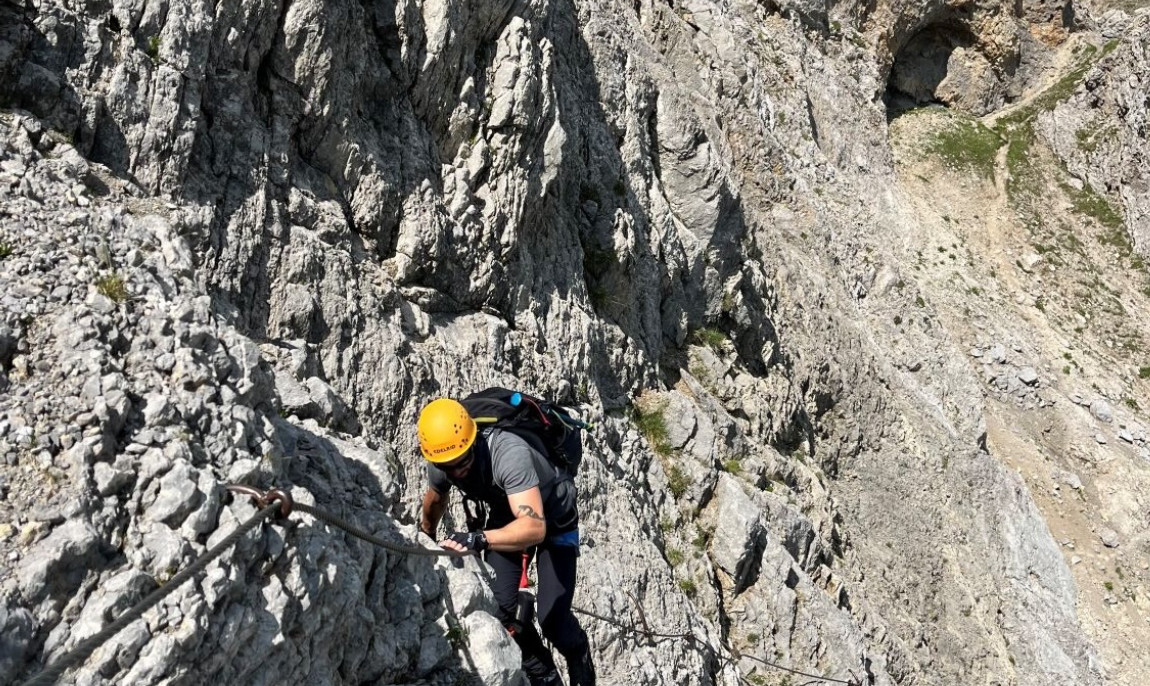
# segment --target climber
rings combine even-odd
[[[494,573],[493,590],[504,625],[522,650],[524,668],[532,686],[563,686],[554,661],[529,616],[520,610],[520,583],[528,556],[534,554],[537,568],[537,616],[544,636],[560,651],[567,663],[571,686],[595,686],[595,673],[587,637],[572,612],[579,544],[575,481],[548,460],[541,449],[520,435],[496,428],[479,429],[461,402],[442,397],[423,407],[417,426],[421,452],[426,459],[429,482],[423,501],[420,530],[433,539],[447,506],[452,485],[462,490],[468,516],[467,531],[454,532],[439,542],[444,549],[481,554]],[[479,505],[477,515],[466,506],[470,503]]]

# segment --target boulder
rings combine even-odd
[[[762,514],[759,508],[746,493],[741,481],[728,475],[721,475],[715,495],[718,505],[717,523],[711,545],[711,555],[717,565],[732,577],[735,593],[739,593],[755,582],[758,574],[758,564],[766,538],[766,531],[762,523]]]

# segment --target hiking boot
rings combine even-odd
[[[546,674],[539,676],[528,675],[530,686],[564,686],[563,682],[557,670],[552,667]]]
[[[589,647],[588,648],[573,656],[567,659],[568,670],[570,682],[570,686],[595,686],[596,682],[596,675],[594,665],[591,658]]]

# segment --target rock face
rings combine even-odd
[[[1150,154],[1145,143],[1147,122],[1150,118],[1150,106],[1144,96],[1150,86],[1150,15],[1144,12],[1131,19],[1123,19],[1121,14],[1105,16],[1109,41],[1102,48],[1103,57],[1086,75],[1082,83],[1073,94],[1039,122],[1040,131],[1076,179],[1101,193],[1117,196],[1135,248],[1142,256],[1150,256]]]
[[[226,322],[189,278],[188,248],[164,203],[136,202],[112,179],[107,187],[71,148],[62,151],[32,119],[6,115],[3,124],[4,155],[27,165],[21,180],[43,195],[5,192],[6,242],[13,250],[3,261],[5,318],[16,334],[17,359],[7,371],[4,401],[5,512],[20,532],[0,543],[5,562],[4,677],[6,684],[37,663],[36,655],[56,656],[103,627],[255,512],[248,501],[226,502],[221,482],[290,482],[303,500],[332,509],[371,531],[412,536],[410,526],[398,531],[389,513],[398,499],[393,458],[328,434],[312,420],[292,424],[280,418],[274,376],[258,345]],[[290,530],[267,527],[241,540],[234,549],[103,647],[76,675],[77,683],[152,683],[165,680],[250,682],[258,678],[297,679],[303,668],[318,681],[337,682],[344,671],[396,683],[443,672],[450,654],[443,574],[432,561],[403,560],[308,523]],[[103,187],[104,197],[81,204],[94,187]]]
[[[936,100],[980,115],[1019,97],[1075,22],[1069,5],[1044,3],[616,3],[599,0],[265,3],[71,5],[47,0],[34,7],[0,5],[0,458],[0,685],[32,675],[172,576],[255,511],[222,491],[228,481],[280,487],[381,536],[413,540],[423,474],[412,428],[423,402],[497,383],[560,398],[596,421],[580,478],[583,538],[578,604],[605,684],[710,685],[778,677],[762,660],[860,683],[1104,683],[1092,640],[1076,615],[1076,588],[1058,547],[1019,476],[986,451],[982,388],[962,342],[947,335],[921,298],[914,328],[894,337],[873,316],[907,304],[911,271],[883,246],[913,221],[894,192],[886,108]],[[286,525],[264,525],[76,669],[76,683],[394,683],[521,683],[517,652],[497,623],[480,566],[389,554],[299,514]],[[1045,375],[1028,366],[1002,374],[1005,394],[1032,399]],[[1100,99],[1131,94],[1099,77]],[[694,638],[650,641],[630,627]]]
[[[1033,0],[1012,5],[1005,3],[963,3],[941,2],[880,6],[877,16],[884,16],[887,9],[896,17],[893,31],[889,27],[882,34],[892,59],[885,101],[895,110],[935,103],[977,115],[990,113],[1019,98],[1025,88],[1038,78],[1048,48],[1060,44],[1076,26],[1073,5],[1066,0]]]

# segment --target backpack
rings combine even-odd
[[[573,416],[570,410],[560,405],[522,393],[499,387],[491,387],[471,394],[460,400],[480,429],[493,427],[516,434],[541,450],[553,465],[564,470],[572,477],[576,476],[582,459],[582,447],[581,430],[590,429],[592,425]]]

